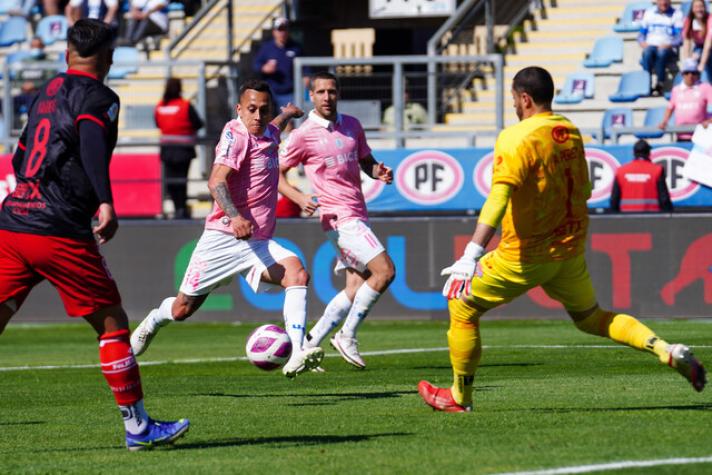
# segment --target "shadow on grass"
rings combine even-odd
[[[335,393],[299,394],[232,394],[216,392],[210,393],[204,393],[194,394],[194,396],[220,397],[241,398],[287,397],[314,398],[332,398],[338,400],[371,399],[381,399],[396,398],[404,395],[417,394],[416,390],[410,391],[369,392]],[[309,403],[304,404],[309,406]]]
[[[478,366],[478,368],[484,368],[507,367],[525,367],[542,366],[542,363],[501,363],[499,364],[483,364]],[[448,365],[433,365],[429,366],[419,366],[410,368],[408,369],[423,370],[452,370],[452,367]]]
[[[179,443],[173,447],[177,450],[185,450],[241,446],[260,445],[272,445],[278,448],[332,444],[337,444],[359,442],[365,442],[386,437],[401,437],[414,435],[412,433],[396,432],[391,433],[385,433],[354,435],[316,435],[294,436],[265,437],[245,438],[233,438],[221,439],[210,441],[186,443]]]
[[[45,422],[41,421],[4,421],[6,422],[0,421],[0,426],[11,426],[32,425],[38,425],[45,424]]]
[[[569,413],[588,412],[592,413],[599,412],[624,412],[665,410],[688,411],[707,411],[712,410],[712,403],[703,403],[699,404],[679,405],[644,406],[622,407],[599,407],[577,408],[538,408],[532,409],[532,412],[545,413]]]

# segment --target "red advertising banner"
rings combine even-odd
[[[139,217],[154,217],[162,213],[161,165],[158,154],[117,154],[112,157],[110,168],[110,173],[116,213],[120,218]],[[14,189],[16,184],[12,167],[10,154],[2,154],[0,158],[0,202]]]

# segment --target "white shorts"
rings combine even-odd
[[[289,257],[296,256],[293,252],[288,250],[273,240],[238,240],[233,235],[214,230],[205,230],[194,249],[180,288],[181,293],[191,296],[205,295],[218,287],[229,284],[232,280],[233,276],[239,273],[245,278],[252,289],[256,292],[267,290],[273,286],[267,283],[261,282],[261,276],[264,270]]]
[[[337,274],[347,268],[351,268],[362,273],[367,270],[367,264],[374,258],[385,250],[383,246],[371,229],[368,224],[359,219],[354,219],[342,224],[338,226],[336,230],[331,230],[326,233],[328,238],[337,251],[338,259],[333,273]]]

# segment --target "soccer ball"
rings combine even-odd
[[[269,371],[281,367],[290,357],[292,350],[291,342],[285,330],[276,325],[267,324],[256,328],[248,337],[246,347],[246,354],[249,361],[254,365],[263,370]]]

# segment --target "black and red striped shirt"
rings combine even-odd
[[[29,110],[28,120],[13,158],[13,165],[17,186],[5,199],[0,210],[0,229],[37,234],[76,238],[92,238],[91,221],[101,202],[111,202],[111,192],[108,180],[108,164],[117,140],[120,98],[93,75],[71,69],[45,82]],[[87,136],[96,130],[101,137],[90,137],[94,141],[99,140],[103,153],[87,153]],[[85,133],[80,142],[80,126]],[[81,126],[87,120],[92,127]]]

